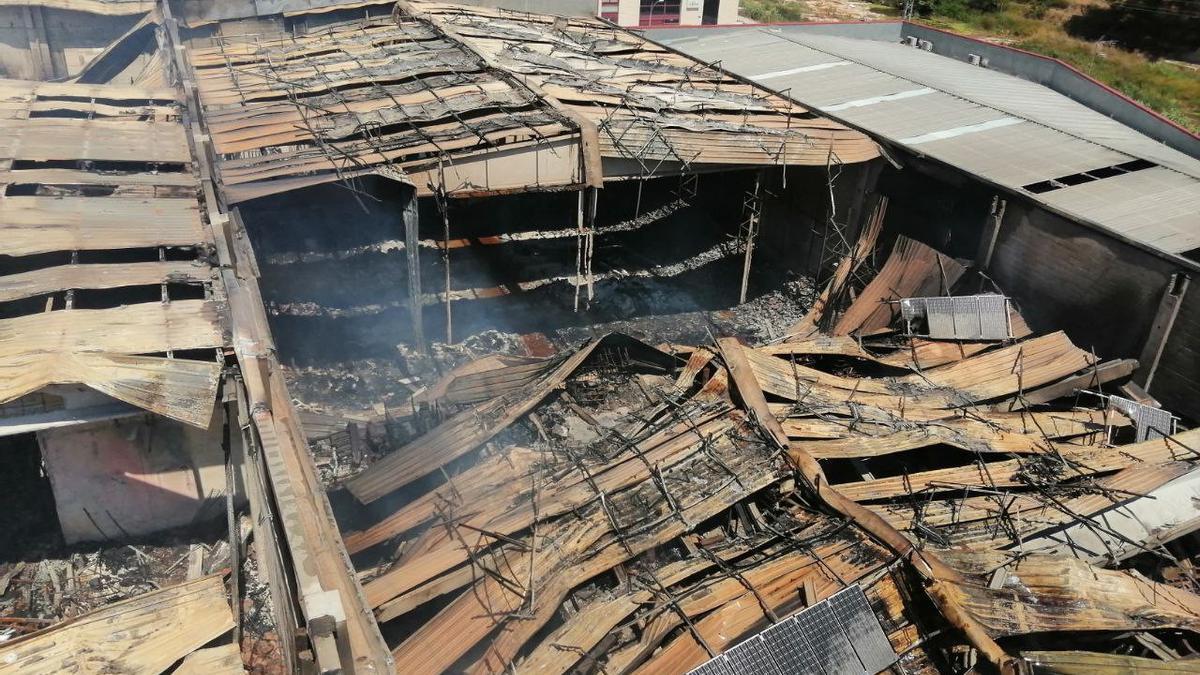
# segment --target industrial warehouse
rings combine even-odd
[[[0,358],[0,439],[6,527],[0,562],[0,673],[683,673],[722,674],[1198,672],[1200,664],[1200,295],[1188,286],[1200,267],[1200,138],[1060,65],[911,23],[621,28],[590,8],[553,15],[553,3],[293,0],[0,0]]]

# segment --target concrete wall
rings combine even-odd
[[[623,26],[637,26],[640,18],[640,4],[639,0],[619,0],[618,18],[617,23]]]
[[[740,4],[740,0],[721,0],[718,10],[717,24],[733,24],[737,23]]]
[[[1156,254],[1112,238],[1102,232],[1051,213],[1020,197],[1002,194],[1008,202],[987,273],[1016,304],[1036,334],[1063,329],[1080,348],[1094,350],[1101,359],[1134,358],[1140,361],[1162,298],[1175,272],[1200,277],[1200,266]],[[885,169],[878,182],[877,191],[890,197],[884,236],[906,234],[971,265],[983,244],[995,191],[954,170],[909,158],[904,170]],[[1188,291],[1149,390],[1170,411],[1200,421],[1200,292]],[[1143,382],[1151,363],[1146,359],[1134,380]]]
[[[680,9],[680,23],[681,29],[669,28],[647,29],[647,33],[653,40],[653,31],[658,30],[671,31],[670,35],[677,35],[677,30],[685,30],[690,26],[700,26],[703,20],[705,0],[681,0]],[[640,19],[640,2],[636,0],[620,0],[620,7],[617,23],[622,26],[631,27],[638,27]],[[733,25],[737,23],[740,0],[719,0],[717,19],[717,24],[726,25]]]
[[[1140,357],[1162,297],[1174,272],[1195,274],[1194,270],[1111,238],[1036,207],[1009,200],[989,272],[1005,292],[1016,299],[1026,320],[1036,332],[1063,329],[1080,348],[1093,349],[1103,359]],[[1200,421],[1200,360],[1196,359],[1200,342],[1200,293],[1188,292],[1149,391],[1166,409]],[[1151,364],[1141,363],[1143,371]]]
[[[1062,328],[1084,349],[1093,348],[1105,358],[1129,357],[1137,358],[1172,268],[1166,261],[1035,207],[1009,201],[991,265],[991,274],[1004,290],[1020,300],[1028,322],[1037,332]]]
[[[757,260],[770,261],[783,268],[799,274],[820,277],[831,270],[822,268],[822,248],[829,233],[827,225],[831,210],[828,176],[824,167],[807,166],[788,168],[786,184],[781,170],[774,168],[764,170],[765,193],[759,238],[755,255]],[[865,217],[864,195],[876,191],[876,178],[884,160],[878,159],[871,162],[843,166],[834,182],[834,202],[831,214],[844,229],[844,235],[853,241]]]
[[[65,541],[69,544],[84,541],[125,540],[199,522],[223,514],[225,478],[222,426],[218,419],[206,431],[149,415],[73,426],[39,432],[38,437]]]

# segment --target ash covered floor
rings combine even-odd
[[[371,183],[373,198],[346,200],[343,186],[329,186],[250,203],[243,210],[257,253],[270,320],[292,394],[308,412],[359,417],[402,406],[410,396],[461,362],[496,353],[542,356],[578,347],[585,339],[616,331],[655,342],[693,344],[728,334],[763,341],[802,315],[814,299],[813,280],[773,265],[768,251],[755,261],[748,303],[737,303],[744,259],[735,237],[742,217],[740,200],[723,198],[704,187],[721,185],[721,194],[735,196],[749,184],[746,172],[703,177],[698,192],[682,199],[677,179],[611,185],[598,209],[591,300],[570,281],[576,270],[575,193],[544,193],[450,203],[452,343],[446,343],[442,219],[434,204],[421,203],[420,224],[424,330],[430,342],[429,358],[422,356],[414,343],[408,301],[408,258],[396,186]],[[353,226],[330,229],[328,223],[341,221]]]

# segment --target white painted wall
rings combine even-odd
[[[622,26],[637,26],[639,21],[640,11],[640,4],[639,0],[620,0],[617,23]]]
[[[69,544],[82,541],[117,540],[149,534],[193,523],[196,519],[221,515],[225,479],[222,425],[216,421],[205,431],[166,419],[144,416],[47,430],[37,433],[45,466],[52,487],[64,540]]]
[[[721,0],[718,11],[717,23],[722,25],[729,24],[736,24],[740,5],[740,0]]]

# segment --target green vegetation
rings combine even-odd
[[[1080,40],[1068,34],[1064,26],[1072,23],[1067,15],[1084,7],[1071,5],[1069,0],[917,0],[916,9],[926,23],[961,33],[1000,40],[1008,45],[1059,59],[1193,131],[1200,131],[1200,73],[1162,61],[1155,61],[1140,53],[1110,45]],[[896,4],[902,4],[904,0],[892,0]]]
[[[804,20],[804,9],[802,3],[796,0],[741,0],[741,13],[759,23],[795,22]]]
[[[1048,38],[1042,35],[1035,35],[1016,43],[1017,47],[1063,60],[1092,77],[1111,86],[1126,95],[1195,132],[1200,131],[1200,74],[1168,63],[1150,61],[1137,54],[1108,47],[1101,52],[1094,44],[1062,36]]]

